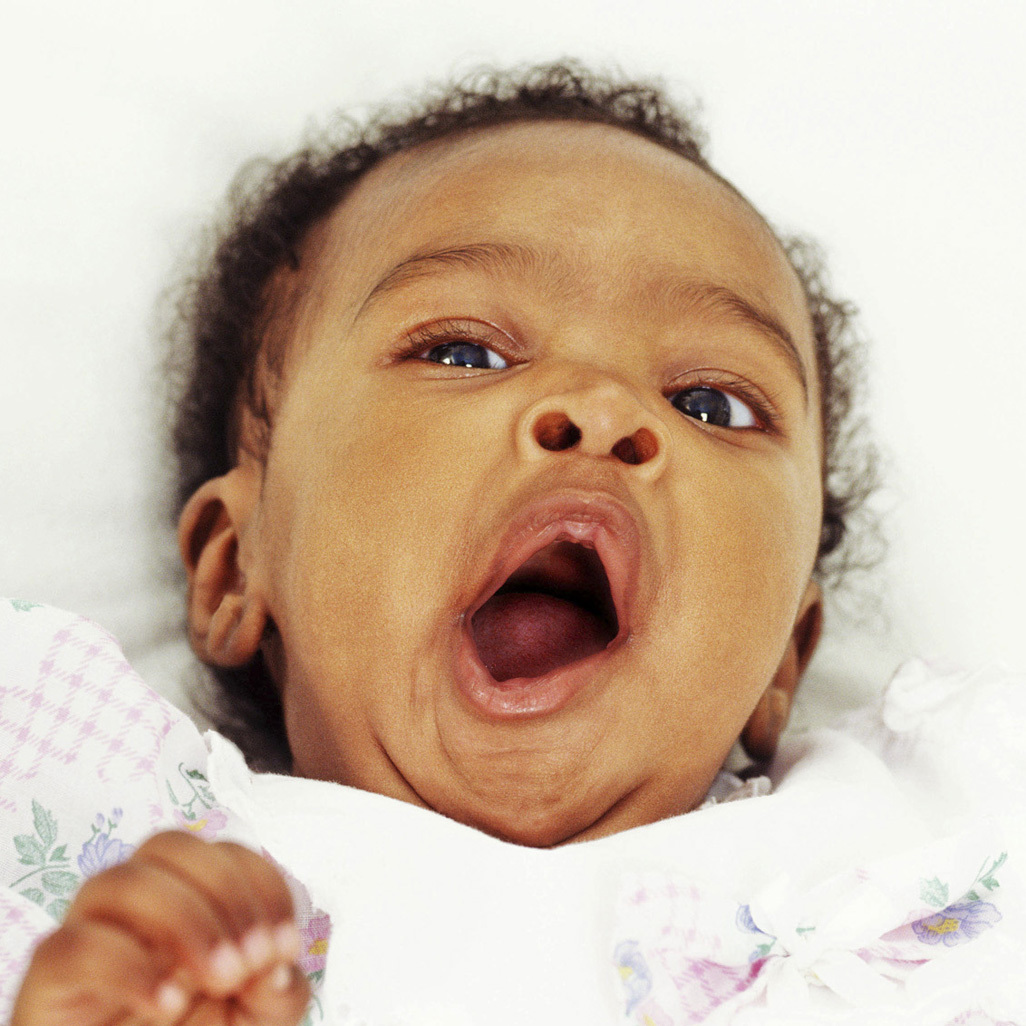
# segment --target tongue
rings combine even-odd
[[[495,680],[537,677],[561,666],[580,660],[605,648],[609,638],[608,627],[601,617],[568,600],[542,593],[528,592],[513,592],[493,596],[472,618],[472,633],[480,658]]]

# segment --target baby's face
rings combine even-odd
[[[701,798],[782,662],[793,659],[792,633],[817,592],[810,582],[821,520],[821,428],[813,341],[800,285],[768,229],[741,199],[695,166],[649,142],[608,126],[547,122],[484,131],[391,158],[364,179],[313,241],[316,269],[299,312],[256,511],[239,548],[247,588],[264,603],[280,634],[268,654],[279,678],[296,774],[346,783],[425,806],[508,839],[536,845],[594,837],[688,810]]]

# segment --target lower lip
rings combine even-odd
[[[515,720],[551,715],[564,707],[594,679],[595,672],[620,646],[620,639],[616,638],[602,651],[536,678],[512,678],[498,683],[481,662],[472,639],[465,630],[457,654],[457,680],[460,691],[475,711],[492,719]]]

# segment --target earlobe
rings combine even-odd
[[[747,754],[758,763],[769,763],[775,754],[779,739],[787,724],[798,685],[818,643],[822,628],[823,609],[822,592],[818,585],[810,581],[783,658],[771,683],[762,696],[742,732],[740,740]]]
[[[190,642],[198,657],[209,664],[225,667],[241,666],[250,661],[258,650],[268,621],[266,604],[249,579],[241,562],[241,539],[252,517],[256,496],[251,471],[237,467],[224,476],[205,482],[186,503],[179,521],[179,546],[188,577],[188,618]]]

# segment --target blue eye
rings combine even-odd
[[[492,350],[480,344],[466,341],[451,341],[433,347],[424,354],[423,359],[445,365],[478,369],[507,369],[508,365],[504,359]]]
[[[707,386],[695,386],[681,390],[670,397],[671,404],[684,415],[716,426],[740,429],[758,427],[759,423],[752,409],[744,402],[727,392]]]

